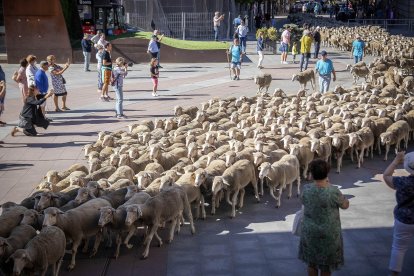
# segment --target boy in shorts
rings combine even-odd
[[[233,44],[226,53],[231,55],[231,68],[233,72],[234,75],[233,80],[239,80],[240,73],[241,69],[241,64],[243,55],[241,46],[238,38],[233,39]]]

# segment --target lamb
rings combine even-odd
[[[24,248],[27,243],[34,237],[36,236],[36,230],[32,226],[28,225],[20,225],[15,227],[11,233],[8,238],[0,237],[0,260],[2,259],[7,260],[16,250]]]
[[[381,143],[386,146],[386,151],[384,159],[386,161],[387,159],[389,150],[391,145],[395,144],[395,148],[396,152],[398,152],[400,148],[400,144],[403,139],[405,143],[405,148],[407,148],[408,144],[410,129],[410,128],[407,122],[403,120],[399,120],[391,125],[391,126],[387,128],[386,132],[385,132],[380,135]]]
[[[135,175],[133,170],[128,166],[121,166],[116,169],[116,171],[108,178],[108,182],[110,183],[114,183],[119,180],[122,179],[127,179],[131,181],[133,181]]]
[[[127,213],[126,224],[131,225],[135,220],[139,219],[149,228],[149,232],[144,241],[145,249],[142,255],[143,260],[144,259],[148,258],[150,245],[153,237],[155,235],[160,224],[168,221],[172,221],[168,242],[171,243],[173,239],[176,226],[183,213],[187,216],[190,224],[192,234],[194,234],[195,230],[187,196],[183,189],[176,187],[172,187],[162,191],[156,196],[147,200],[143,205],[132,205],[127,208]],[[132,207],[136,207],[136,213],[135,210],[131,210]],[[159,238],[160,246],[162,243]]]
[[[231,166],[225,170],[222,176],[218,176],[214,177],[212,188],[213,195],[212,202],[212,208],[211,213],[215,215],[216,198],[218,193],[222,190],[226,190],[226,200],[232,207],[232,211],[230,217],[233,218],[235,217],[235,211],[237,200],[238,195],[240,191],[240,200],[238,205],[241,209],[243,206],[244,195],[245,191],[244,188],[250,183],[252,183],[257,201],[258,203],[260,200],[258,193],[257,180],[255,173],[255,168],[253,164],[248,160],[239,160]],[[232,200],[230,202],[230,196],[233,192]]]
[[[271,74],[264,74],[262,75],[257,75],[254,77],[254,81],[257,86],[258,84],[258,89],[257,93],[260,93],[263,88],[266,88],[266,93],[267,93],[271,83],[272,79],[272,78]]]
[[[311,81],[312,88],[315,92],[315,74],[313,70],[312,69],[308,69],[304,71],[299,73],[292,76],[292,82],[296,80],[297,81],[300,83],[301,87],[302,91],[303,90],[306,88],[307,82]]]
[[[297,180],[297,197],[300,193],[300,166],[299,161],[295,155],[288,154],[283,156],[280,160],[275,162],[272,164],[265,162],[261,164],[260,169],[259,177],[263,182],[263,178],[266,177],[270,180],[268,183],[270,194],[276,201],[276,207],[279,208],[281,204],[280,200],[283,189],[285,189],[286,185],[289,185],[289,193],[288,198],[290,198],[292,194],[292,190],[293,182]],[[277,198],[274,193],[279,188],[279,194]]]
[[[89,256],[94,256],[97,252],[102,236],[98,223],[100,215],[99,208],[106,207],[111,207],[111,205],[106,199],[98,198],[89,201],[78,207],[65,212],[63,212],[54,207],[50,207],[43,211],[45,216],[43,223],[44,226],[56,226],[63,230],[67,238],[72,240],[72,255],[71,262],[67,269],[72,270],[76,264],[75,260],[78,247],[83,239],[96,235],[95,242],[92,254]]]
[[[30,269],[32,273],[39,272],[42,276],[46,275],[49,266],[52,265],[52,271],[53,275],[58,276],[62,260],[65,253],[66,240],[64,232],[57,227],[50,226],[42,229],[38,235],[28,242],[24,249],[17,249],[10,257],[14,262],[13,275],[20,275],[24,268]]]
[[[364,151],[367,150],[367,155],[370,149],[371,151],[371,158],[373,158],[374,136],[372,130],[368,127],[364,127],[358,131],[353,133],[348,134],[349,138],[349,146],[354,148],[353,149],[355,150],[357,157],[358,163],[358,167],[356,168],[360,168],[360,167],[363,162],[364,155]]]

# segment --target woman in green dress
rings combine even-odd
[[[302,203],[304,207],[304,213],[299,248],[299,259],[303,260],[308,266],[308,275],[313,276],[317,276],[320,270],[322,276],[327,275],[331,275],[331,272],[337,269],[344,264],[343,245],[339,208],[346,209],[349,207],[349,201],[345,198],[337,187],[332,186],[329,182],[328,175],[330,168],[328,163],[320,159],[316,159],[310,163],[309,170],[314,182],[314,183],[305,186],[301,198]]]

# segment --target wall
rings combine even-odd
[[[396,7],[396,11],[398,18],[414,18],[414,1],[412,0],[397,0]]]
[[[72,51],[66,26],[60,2],[60,0],[3,0],[4,15],[6,35],[7,58],[9,63],[17,63],[22,57],[26,57],[29,53],[37,56],[38,62],[46,59],[46,56],[52,54],[56,56],[59,63],[66,62],[68,58],[72,61]]]

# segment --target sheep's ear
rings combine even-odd
[[[88,192],[89,197],[91,197],[93,199],[97,198],[96,197],[91,190],[90,192],[89,190],[89,194]]]
[[[65,214],[65,212],[60,210],[57,212],[60,214]]]

